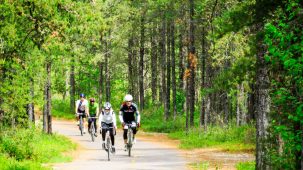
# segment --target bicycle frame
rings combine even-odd
[[[134,128],[132,123],[128,124],[130,123],[124,125],[127,126],[127,145],[128,155],[130,158],[131,154],[131,150],[133,143],[133,129],[131,128]]]
[[[106,135],[105,139],[106,143],[105,150],[107,153],[108,157],[108,161],[110,161],[110,152],[112,149],[110,134],[109,130],[114,128],[112,127],[108,127],[103,129],[102,127],[102,130],[106,130]]]
[[[90,130],[91,138],[94,143],[95,139],[95,132],[96,134],[95,129],[96,128],[94,124],[94,121],[92,121],[90,127],[89,126]],[[97,119],[97,117],[89,117],[88,119]],[[98,120],[94,120],[96,121]]]

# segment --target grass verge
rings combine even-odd
[[[255,170],[255,162],[241,162],[236,165],[237,170]]]
[[[230,125],[222,127],[220,126],[209,126],[206,132],[201,128],[191,128],[187,133],[185,130],[185,116],[180,115],[174,120],[164,121],[163,117],[163,107],[155,110],[146,110],[142,116],[141,122],[143,130],[149,132],[155,132],[168,133],[168,137],[179,140],[181,141],[180,148],[185,149],[204,148],[211,147],[221,149],[225,151],[232,152],[248,152],[252,153],[255,149],[255,129],[254,125],[237,126],[233,123],[230,123]],[[197,124],[200,122],[194,122]],[[198,125],[195,126],[198,127]]]
[[[70,112],[69,100],[60,100],[56,99],[52,101],[52,116],[58,119],[73,120],[75,119],[75,115],[71,113]]]
[[[49,135],[42,133],[40,129],[33,129],[18,129],[17,131],[10,129],[1,132],[0,141],[0,169],[6,170],[13,169],[31,170],[32,169],[50,169],[50,167],[41,166],[44,163],[48,163],[67,162],[72,160],[72,158],[68,156],[63,155],[64,152],[70,151],[75,149],[76,145],[71,142],[70,140],[63,136],[57,134]]]

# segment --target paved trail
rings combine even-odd
[[[168,146],[162,145],[154,142],[142,141],[138,140],[134,147],[132,154],[134,156],[128,157],[127,152],[123,151],[123,146],[122,131],[117,132],[116,139],[116,154],[111,156],[111,161],[107,161],[107,153],[101,149],[101,134],[97,137],[95,142],[92,142],[90,137],[87,133],[82,137],[76,125],[72,122],[55,120],[53,123],[54,132],[64,135],[70,138],[79,144],[81,148],[77,155],[73,161],[69,163],[56,164],[53,166],[55,170],[92,170],[96,169],[109,170],[174,170],[187,170],[186,164],[189,163],[182,157],[181,152]]]

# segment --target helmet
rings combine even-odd
[[[104,109],[108,110],[109,109],[111,108],[111,104],[108,102],[107,101],[104,105]]]
[[[124,97],[124,101],[132,101],[133,99],[132,95],[128,94]]]
[[[84,98],[85,96],[82,92],[80,95],[80,98]]]
[[[90,102],[95,102],[95,99],[94,98],[90,98]]]

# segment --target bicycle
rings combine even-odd
[[[125,127],[129,130],[127,130],[127,141],[126,148],[128,152],[128,156],[130,157],[131,155],[131,151],[133,144],[134,136],[133,132],[133,128],[136,128],[136,124],[134,123],[127,123],[126,125],[125,123]]]
[[[105,145],[105,150],[107,153],[108,157],[108,161],[110,161],[110,152],[114,153],[112,149],[111,139],[110,136],[110,132],[109,130],[114,128],[112,127],[106,126],[108,127],[104,128],[102,126],[102,130],[106,130]]]
[[[79,128],[81,136],[83,136],[84,132],[84,129],[83,116],[85,114],[81,114],[80,112],[79,117]]]
[[[90,132],[88,132],[92,135],[91,136],[93,143],[95,140],[96,132],[95,128],[96,130],[95,124],[94,126],[94,121],[97,121],[92,119],[97,119],[97,117],[89,117],[89,121],[92,121],[89,130],[90,128]]]

